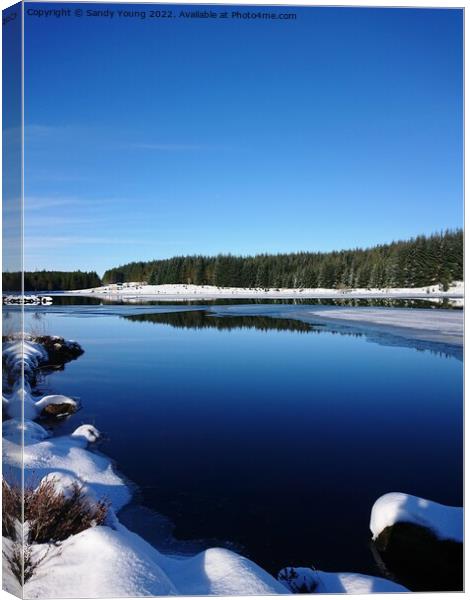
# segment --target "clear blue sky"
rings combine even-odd
[[[194,253],[248,253],[338,249],[370,245],[462,225],[462,11],[430,9],[276,8],[274,12],[297,12],[296,21],[106,18],[39,18],[26,15],[25,80],[26,268],[103,270],[126,262]],[[33,4],[26,4],[26,9],[76,8],[150,10],[150,5]],[[218,12],[234,7],[211,7]]]

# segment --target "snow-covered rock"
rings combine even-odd
[[[25,418],[30,420],[38,418],[44,412],[53,412],[48,410],[48,407],[55,407],[54,414],[58,415],[63,414],[69,414],[78,410],[79,404],[75,399],[62,395],[47,395],[37,400],[35,400],[31,393],[25,388],[20,388],[15,390],[12,394],[3,396],[3,407],[9,417],[17,419]]]
[[[374,504],[371,512],[370,529],[375,540],[385,528],[400,522],[413,523],[432,530],[440,539],[446,539],[463,542],[463,509],[459,507],[450,507],[428,500],[403,493],[394,492],[383,495]]]
[[[425,499],[401,493],[391,493],[383,496],[377,500],[372,509],[370,526],[373,536],[373,550],[378,564],[385,573],[389,574],[413,591],[440,591],[455,592],[463,590],[463,508],[446,506]]]
[[[16,338],[4,342],[2,352],[4,371],[7,381],[12,382],[11,392],[3,394],[2,401],[3,408],[10,418],[32,420],[37,418],[44,412],[57,415],[70,413],[78,410],[80,404],[75,400],[63,395],[48,395],[38,399],[34,398],[30,388],[35,383],[37,370],[42,365],[48,363],[50,356],[43,343],[38,343],[35,338],[26,339]],[[83,352],[76,342],[69,342],[57,337],[44,336],[40,339],[46,340],[53,352],[57,353],[65,349],[66,355],[65,360],[69,360],[72,355]]]

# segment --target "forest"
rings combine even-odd
[[[398,241],[365,249],[361,248],[328,252],[302,252],[283,254],[261,254],[254,256],[237,256],[229,254],[214,256],[193,255],[176,257],[145,262],[134,262],[106,271],[103,277],[104,284],[137,281],[156,285],[163,284],[181,284],[212,285],[222,287],[289,288],[314,288],[318,287],[344,289],[350,288],[403,287],[419,287],[441,283],[445,291],[453,280],[463,280],[463,231],[459,229],[437,233],[427,236],[422,235],[405,241]]]
[[[81,289],[100,286],[102,282],[96,272],[68,271],[44,271],[24,272],[24,291],[55,291]],[[20,291],[21,287],[21,274],[18,272],[4,272],[2,277],[3,281],[3,288],[4,292]]]

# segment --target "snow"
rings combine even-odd
[[[370,529],[375,540],[385,528],[400,522],[413,523],[427,528],[433,531],[437,537],[443,540],[452,540],[463,543],[463,508],[447,506],[425,499],[403,493],[393,492],[381,496],[374,504],[371,512]]]
[[[293,593],[305,592],[327,594],[358,594],[410,592],[404,586],[383,578],[355,573],[335,573],[316,570],[309,568],[299,567],[297,568],[287,568],[282,570],[279,575],[279,579],[286,582]]]
[[[25,584],[24,594],[26,598],[91,598],[156,596],[160,595],[177,594],[174,586],[159,566],[144,549],[129,536],[115,531],[108,527],[101,526],[86,530],[65,540],[58,551],[52,546],[44,545],[36,549],[37,556],[41,556],[49,550],[47,560],[40,565],[34,577]]]
[[[220,595],[287,594],[288,590],[283,585],[252,562],[230,551],[216,548],[207,550],[193,557],[182,559],[165,557],[141,538],[119,524],[116,529],[104,526],[89,529],[61,543],[60,550],[50,546],[48,558],[38,569],[36,577],[25,584],[25,598],[71,598],[132,597],[174,595]],[[36,550],[40,556],[48,548],[44,545]]]
[[[95,437],[97,430],[91,425],[81,426],[70,435],[54,437],[50,437],[47,431],[39,425],[26,420],[23,426],[20,420],[10,419],[3,424],[3,447],[5,472],[16,474],[18,480],[21,467],[21,435],[24,431],[24,447],[23,456],[26,486],[36,487],[43,478],[53,472],[72,476],[79,481],[85,482],[97,498],[109,499],[116,511],[130,500],[131,494],[124,482],[114,471],[111,460],[104,456],[88,450],[89,440]]]
[[[60,405],[64,404],[72,406],[75,412],[78,408],[78,403],[74,400],[66,396],[58,394],[53,395],[48,395],[44,396],[40,399],[35,402],[35,407],[41,412],[45,407],[53,405]]]
[[[378,298],[382,297],[393,298],[463,298],[464,292],[463,282],[457,281],[450,286],[447,292],[442,291],[439,285],[435,285],[417,288],[353,288],[344,290],[324,288],[252,288],[220,287],[205,285],[179,284],[153,285],[145,285],[138,282],[129,282],[120,286],[113,284],[81,290],[69,290],[69,294],[77,295],[81,294],[90,296],[124,300],[161,298],[170,299],[203,299],[226,298],[367,298]]]
[[[176,583],[178,593],[185,595],[249,595],[288,594],[287,588],[257,565],[248,559],[226,549],[218,548],[210,548],[193,557],[182,560],[166,558],[162,563],[164,569]]]

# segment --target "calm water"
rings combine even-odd
[[[81,398],[83,409],[56,428],[58,433],[69,432],[82,423],[93,423],[107,435],[100,450],[116,460],[119,470],[139,486],[141,503],[168,517],[175,525],[174,536],[183,539],[214,539],[223,545],[233,541],[236,548],[275,574],[283,566],[313,565],[324,570],[376,571],[368,546],[370,509],[376,498],[389,491],[403,491],[451,505],[462,504],[462,362],[452,357],[415,349],[375,344],[363,336],[343,335],[320,328],[314,331],[292,321],[216,318],[185,306],[188,311],[147,317],[149,310],[169,310],[165,307],[67,306],[28,311],[28,321],[34,330],[78,340],[86,353],[44,382],[44,389]]]

